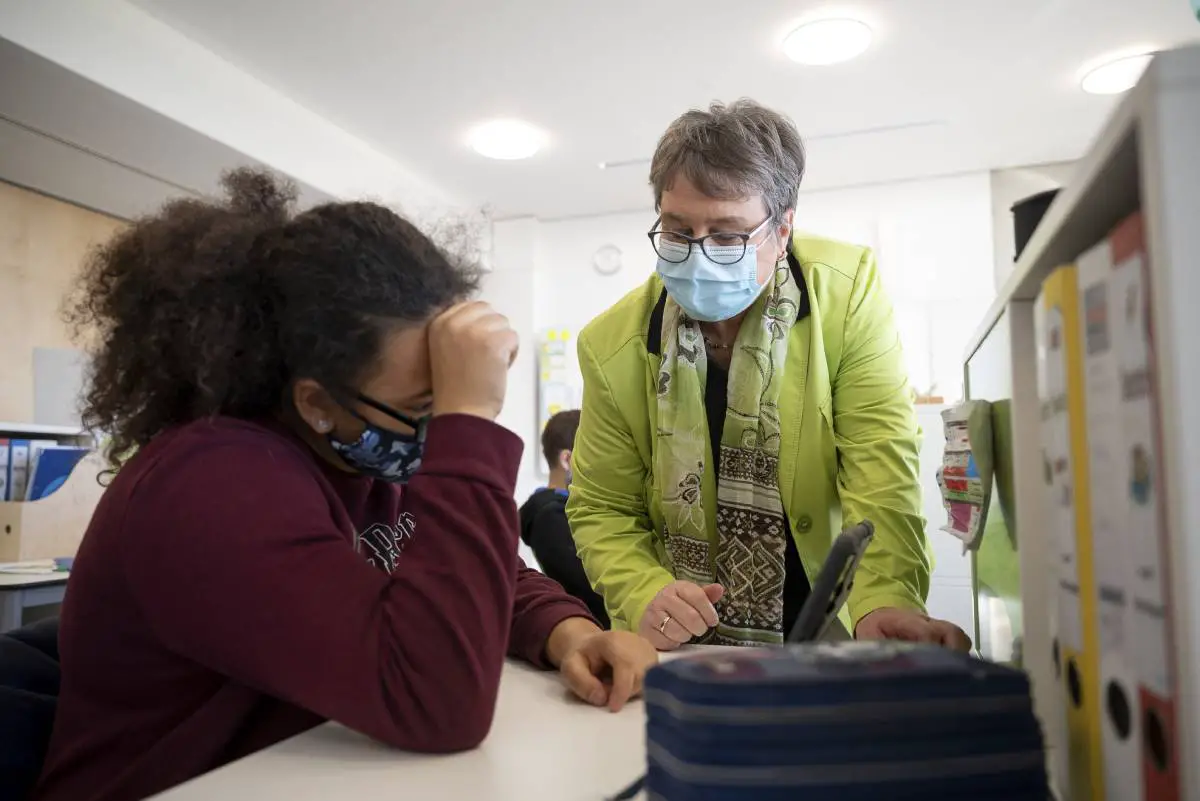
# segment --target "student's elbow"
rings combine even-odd
[[[396,710],[389,730],[382,739],[387,744],[400,749],[421,753],[444,754],[471,750],[480,746],[488,736],[494,721],[498,690],[498,682],[481,682],[468,689],[446,686],[431,689],[414,697],[406,709]]]
[[[449,754],[472,750],[479,747],[486,739],[490,731],[494,718],[494,711],[489,709],[480,711],[472,715],[444,721],[415,736],[403,737],[392,745],[402,749],[420,753],[435,754]]]

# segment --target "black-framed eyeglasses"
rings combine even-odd
[[[685,262],[690,255],[693,246],[699,245],[704,255],[716,264],[731,265],[740,261],[746,253],[749,241],[759,235],[772,219],[768,216],[750,232],[714,232],[701,237],[694,237],[678,232],[660,230],[661,217],[657,219],[651,229],[647,234],[658,256],[668,262],[677,264]]]
[[[411,417],[358,391],[347,391],[345,396],[352,398],[401,423],[411,428],[418,437],[422,436],[423,430],[428,423],[431,415],[425,415],[418,418]],[[353,415],[362,419],[349,405],[343,404]]]

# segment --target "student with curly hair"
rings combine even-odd
[[[263,173],[243,170],[227,175],[225,201],[180,200],[132,226],[92,257],[72,319],[98,341],[84,412],[88,427],[108,434],[107,455],[119,469],[97,508],[76,559],[61,622],[62,690],[47,764],[35,796],[40,801],[138,800],[330,719],[404,750],[447,752],[478,746],[490,728],[506,654],[561,671],[571,689],[591,704],[620,708],[656,657],[644,639],[599,630],[584,606],[517,558],[518,518],[513,496],[522,442],[494,422],[505,398],[506,375],[519,344],[506,319],[481,302],[464,302],[476,288],[476,273],[452,259],[403,218],[373,203],[333,203],[293,216],[294,190]]]

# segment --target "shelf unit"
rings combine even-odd
[[[87,435],[83,428],[78,427],[24,423],[0,422],[0,438],[33,438],[31,437],[86,439]]]
[[[104,467],[101,457],[94,451],[77,464],[63,486],[46,498],[29,502],[0,502],[0,562],[23,561],[74,555],[103,490],[99,480]],[[61,443],[94,446],[94,440],[83,428],[28,423],[0,422],[0,439],[53,439]]]
[[[1043,526],[1038,402],[1033,307],[1043,281],[1054,270],[1106,237],[1117,223],[1140,207],[1146,222],[1146,245],[1150,262],[1156,360],[1166,482],[1170,601],[1173,618],[1175,687],[1180,741],[1178,751],[1183,778],[1182,798],[1200,800],[1200,682],[1200,539],[1200,355],[1200,312],[1196,305],[1200,295],[1200,46],[1159,54],[1139,83],[1124,98],[1082,162],[1072,184],[1056,197],[969,345],[964,362],[969,362],[997,325],[1004,326],[1010,343],[1014,475],[1023,608],[1025,665],[1033,680],[1036,706],[1044,722],[1056,715],[1048,688],[1055,682],[1047,615],[1051,583],[1051,535]],[[1052,754],[1064,744],[1049,742]],[[1047,722],[1047,733],[1057,730]]]

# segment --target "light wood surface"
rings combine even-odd
[[[7,184],[0,183],[0,354],[0,421],[31,421],[33,417],[33,348],[68,348],[73,346],[69,331],[61,316],[64,297],[68,294],[90,249],[115,234],[124,222]]]

